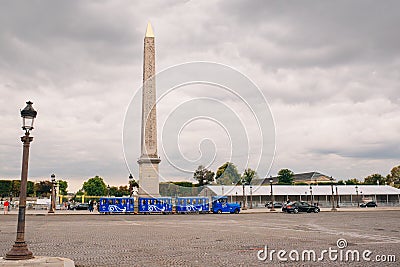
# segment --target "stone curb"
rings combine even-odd
[[[26,260],[6,260],[1,257],[0,258],[0,266],[4,266],[11,267],[15,266],[24,267],[75,267],[74,261],[70,259],[58,257],[52,257],[36,256],[32,259]]]

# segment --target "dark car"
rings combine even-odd
[[[274,202],[274,208],[278,208],[279,209],[283,207],[283,203],[278,202]],[[270,203],[266,203],[265,206],[266,207],[270,209],[272,208],[272,202],[268,202]]]
[[[360,207],[377,207],[377,206],[376,202],[372,201],[369,202],[360,204]]]
[[[83,203],[79,204],[73,207],[74,210],[88,210],[89,208],[89,204],[87,203]]]
[[[291,202],[283,206],[282,209],[283,212],[292,213],[305,212],[310,213],[312,212],[317,213],[320,211],[319,207],[312,205],[311,205],[306,202],[297,201],[295,202]]]

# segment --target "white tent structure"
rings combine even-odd
[[[389,206],[400,205],[400,189],[385,185],[325,185],[314,185],[310,187],[309,185],[277,185],[273,184],[272,191],[276,202],[284,202],[288,200],[295,201],[295,200],[313,202],[321,206],[329,207],[333,198],[337,205],[342,206],[356,206],[363,202],[372,201],[376,201],[378,205],[385,205]],[[223,195],[228,196],[229,200],[233,202],[241,202],[245,199],[248,206],[251,202],[254,207],[260,206],[264,206],[267,202],[271,201],[271,186],[264,185],[262,186],[251,185],[253,186],[246,185],[243,192],[243,186],[208,185],[201,191],[200,195],[211,197],[209,196]]]

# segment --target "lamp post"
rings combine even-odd
[[[271,193],[271,205],[272,203],[270,211],[275,211],[274,204],[274,199],[273,188],[272,183],[273,185],[273,180],[274,179],[270,178],[270,187],[271,191],[270,189]]]
[[[310,191],[310,199],[311,197],[310,201],[311,199],[311,204],[312,206],[314,202],[313,199],[312,186],[310,183],[310,189],[309,187]]]
[[[238,192],[236,190],[235,195],[236,195],[235,197],[235,201],[237,204],[237,198]]]
[[[336,208],[340,208],[339,205],[339,200],[338,191],[338,187],[336,183],[335,187],[336,193]]]
[[[109,198],[110,196],[110,187],[108,184],[107,189],[107,194]]]
[[[245,210],[247,209],[246,206],[246,202],[245,187],[245,182],[246,181],[242,180],[243,195],[243,208],[241,209]]]
[[[331,202],[332,206],[331,211],[337,211],[336,207],[335,206],[334,191],[333,186],[333,182],[334,180],[331,175],[330,179],[331,183]]]
[[[254,208],[253,207],[252,191],[252,185],[250,185],[250,209]]]
[[[133,185],[132,187],[133,177],[131,173],[129,176],[129,189],[130,197],[132,197],[133,193]]]
[[[55,194],[56,184],[55,176],[53,173],[51,176],[51,203],[50,208],[48,212],[49,213],[54,213],[55,211],[55,196],[56,198]]]
[[[25,103],[28,105],[21,111],[21,115],[23,122],[22,129],[25,130],[25,135],[20,139],[23,143],[23,156],[22,163],[21,180],[20,191],[19,208],[17,228],[17,233],[16,240],[11,250],[7,252],[4,258],[6,260],[22,260],[29,259],[33,258],[33,253],[28,249],[27,245],[24,240],[25,230],[25,219],[26,205],[27,183],[28,170],[29,152],[30,144],[33,140],[33,137],[30,137],[30,131],[33,130],[33,122],[36,117],[37,113],[32,106],[32,102],[29,101]]]
[[[356,184],[355,189],[356,189],[357,203],[358,208],[359,206],[359,196],[358,187]]]

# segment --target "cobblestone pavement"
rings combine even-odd
[[[395,255],[397,263],[382,263],[361,261],[352,263],[351,266],[396,266],[400,260],[400,211],[381,211],[371,212],[346,212],[310,214],[258,213],[232,215],[228,214],[180,215],[70,215],[48,215],[40,214],[26,216],[26,239],[31,251],[38,256],[57,256],[69,258],[75,261],[76,266],[271,266],[275,264],[298,266],[299,264],[320,266],[322,262],[280,262],[273,253],[274,262],[257,260],[257,252],[267,245],[270,250],[298,250],[300,254],[304,250],[316,250],[318,259],[322,250],[332,248],[340,251],[357,250],[361,253],[367,249],[372,251],[372,260],[377,255]],[[4,255],[11,247],[15,239],[17,215],[0,215],[0,255]],[[341,250],[336,246],[339,238],[346,238],[348,246]],[[330,261],[326,254],[324,265],[340,265],[338,261]]]

